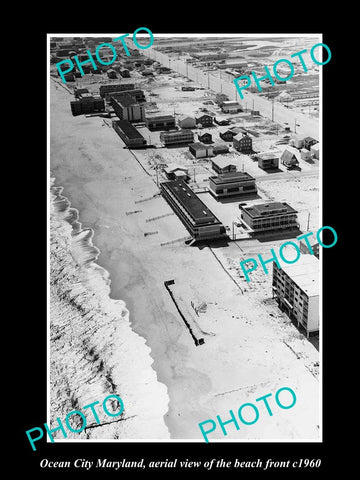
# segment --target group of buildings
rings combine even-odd
[[[112,121],[113,128],[129,148],[145,148],[148,144],[134,124],[139,123],[146,126],[150,131],[160,131],[160,139],[164,146],[187,145],[191,154],[196,158],[211,158],[211,165],[216,175],[209,176],[209,191],[219,202],[223,199],[236,199],[244,195],[257,194],[256,179],[246,172],[238,172],[233,164],[222,157],[215,158],[220,153],[226,153],[229,149],[226,143],[231,144],[237,151],[247,154],[254,153],[251,137],[242,129],[238,130],[229,128],[218,133],[223,143],[213,144],[212,134],[207,131],[198,133],[196,142],[193,129],[201,125],[205,129],[220,123],[212,116],[206,113],[202,113],[194,117],[183,115],[176,120],[173,115],[146,116],[144,104],[146,100],[143,91],[135,88],[134,84],[119,84],[100,85],[98,96],[92,95],[84,89],[75,90],[76,101],[71,102],[71,109],[74,115],[105,110],[105,102],[110,105],[118,118]],[[316,279],[318,275],[317,259],[312,255],[303,255],[305,260],[294,265],[288,265],[280,270],[274,263],[272,289],[280,307],[306,329],[307,334],[318,330],[318,305],[319,287]],[[161,193],[189,232],[194,241],[204,241],[227,238],[228,234],[225,226],[209,209],[187,183],[189,176],[187,169],[176,166],[163,168],[169,180],[160,183]],[[252,235],[262,233],[289,230],[298,230],[297,211],[285,202],[271,202],[253,205],[239,204],[242,225]],[[279,167],[279,161],[288,168],[298,165],[298,157],[308,160],[309,156],[318,156],[319,148],[318,142],[310,137],[301,138],[294,136],[281,155],[275,152],[263,152],[255,155],[259,167],[265,170]],[[238,102],[224,101],[222,107],[224,112],[234,113],[242,110]]]

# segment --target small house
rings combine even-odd
[[[228,142],[232,142],[234,137],[236,134],[231,130],[227,130],[223,132],[220,132],[219,134],[220,138],[225,141]]]
[[[310,151],[305,148],[302,148],[300,151],[301,159],[307,161],[311,159],[311,155]]]
[[[221,174],[231,172],[236,172],[237,170],[236,165],[232,163],[227,159],[220,157],[219,158],[213,159],[212,158],[211,165],[212,163],[212,168],[216,173]]]
[[[317,144],[312,145],[310,149],[310,152],[313,157],[314,158],[319,159],[320,144],[319,143],[315,143]]]
[[[211,156],[213,156],[213,147],[208,145],[203,144],[200,142],[197,142],[189,144],[189,150],[193,155],[196,158],[203,158]]]
[[[241,152],[246,153],[251,153],[252,151],[252,140],[250,136],[246,133],[238,133],[233,139],[233,145],[235,149]]]
[[[297,166],[299,163],[294,151],[289,148],[286,148],[283,152],[280,158],[281,159],[281,163],[287,167],[287,168],[291,168]]]
[[[309,136],[308,136],[303,139],[304,143],[304,147],[309,150],[310,150],[311,146],[312,146],[317,143],[317,140]]]
[[[218,145],[213,145],[213,151],[214,155],[224,154],[229,153],[229,148],[227,145],[223,144],[216,144]]]
[[[194,128],[196,127],[196,123],[194,118],[186,115],[183,115],[178,118],[178,124],[181,129],[187,129]]]
[[[264,170],[278,168],[279,162],[279,156],[273,153],[265,153],[265,152],[257,155],[258,163],[258,167]]]
[[[199,134],[198,133],[198,138],[199,142],[206,143],[204,144],[212,143],[212,135],[210,133],[206,132],[207,133]]]
[[[213,118],[211,115],[205,114],[201,114],[203,115],[196,116],[195,119],[196,124],[200,124],[204,127],[212,126],[213,124]]]

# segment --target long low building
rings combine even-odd
[[[246,172],[231,172],[209,177],[209,182],[210,192],[216,199],[248,194],[255,193],[257,192],[257,188],[255,182],[255,178],[254,178]]]
[[[147,128],[151,131],[162,130],[168,130],[175,129],[176,127],[175,121],[175,117],[171,115],[158,115],[160,116],[147,117],[146,120],[146,124]]]
[[[120,84],[110,83],[112,84],[101,85],[99,88],[99,93],[102,98],[104,98],[108,95],[114,92],[124,91],[133,90],[135,89],[135,85],[131,83],[126,83]]]
[[[146,148],[146,141],[144,137],[140,133],[129,121],[125,120],[112,120],[112,126],[117,133],[129,148]]]
[[[191,235],[196,240],[205,240],[223,238],[227,236],[225,227],[200,199],[189,187],[184,181],[180,180],[164,182],[160,184],[162,194],[184,225]]]
[[[274,261],[273,264],[273,279],[272,284],[273,294],[276,299],[281,310],[285,311],[290,318],[296,320],[297,326],[302,325],[306,332],[307,338],[312,333],[319,332],[319,302],[320,280],[320,269],[318,259],[311,255],[301,255],[298,261],[293,264],[283,265],[280,270]]]
[[[161,132],[160,134],[160,138],[161,142],[163,142],[165,146],[181,144],[185,144],[192,143],[194,140],[194,135],[192,131],[190,130],[174,130],[176,131]]]

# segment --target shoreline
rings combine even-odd
[[[110,276],[106,269],[95,263],[100,251],[92,242],[94,231],[89,228],[82,228],[78,210],[71,207],[71,202],[63,195],[64,187],[55,186],[53,177],[50,189],[51,200],[51,281],[50,308],[51,312],[50,329],[51,373],[50,377],[51,391],[51,417],[64,416],[66,412],[82,404],[88,404],[90,400],[101,400],[106,394],[118,393],[124,401],[125,409],[119,420],[110,422],[104,417],[99,425],[95,425],[80,434],[70,434],[69,438],[116,438],[120,439],[141,438],[141,432],[146,430],[141,419],[141,409],[148,409],[147,422],[151,427],[154,438],[166,438],[168,434],[163,418],[167,408],[168,400],[166,387],[157,380],[149,347],[145,344],[145,340],[132,330],[129,318],[129,312],[124,301],[112,299],[110,295]],[[130,374],[133,367],[129,366],[126,374],[120,366],[123,355],[126,362],[131,359],[134,365],[141,359],[143,382],[139,385]],[[157,409],[149,410],[149,400],[152,397],[157,399]],[[130,351],[133,346],[136,351],[136,360]],[[64,361],[64,350],[71,361]],[[137,367],[133,372],[135,379],[139,373]],[[144,401],[139,401],[138,397],[144,397]]]

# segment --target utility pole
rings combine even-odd
[[[274,122],[274,97],[272,97],[272,122]]]
[[[295,135],[296,133],[296,119],[295,117],[294,131]]]
[[[194,179],[194,183],[196,183],[195,169],[195,166],[193,171]]]
[[[310,217],[310,212],[308,212],[307,228],[307,231],[309,231],[309,227]]]

